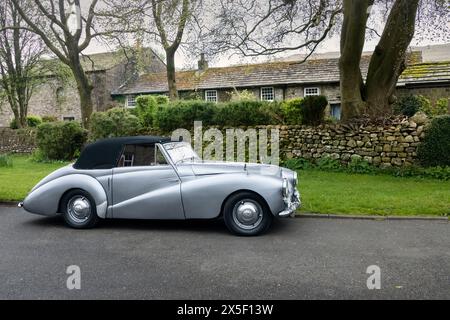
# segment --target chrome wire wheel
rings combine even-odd
[[[251,230],[256,228],[260,225],[263,220],[263,210],[260,204],[256,201],[252,199],[243,199],[238,202],[234,205],[232,216],[234,221],[237,226],[245,230]]]
[[[85,197],[80,195],[76,195],[71,198],[67,203],[67,213],[69,217],[73,222],[82,224],[86,222],[92,214],[92,210],[90,201]]]

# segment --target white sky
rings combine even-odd
[[[219,57],[215,57],[212,61],[209,62],[209,66],[214,67],[220,67],[235,64],[255,63],[274,58],[264,57],[256,59],[257,58],[246,58],[228,54]],[[339,52],[339,44],[340,40],[338,34],[322,42],[317,49],[315,53],[335,52]],[[179,49],[176,56],[176,65],[177,69],[185,69],[195,67],[197,66],[197,60],[182,53],[180,49]],[[109,51],[115,49],[94,40],[88,48],[83,52],[86,54]],[[427,40],[421,40],[413,39],[411,46],[423,46],[439,44],[445,44],[444,42],[434,41],[429,39]],[[363,51],[373,51],[378,41],[377,37],[367,40]],[[290,56],[296,54],[304,54],[304,51],[288,51],[283,54],[277,55],[276,58]],[[82,1],[82,10],[86,9],[90,2],[91,1]],[[162,54],[164,51],[157,46],[152,48],[157,52]],[[450,22],[449,20],[448,25],[450,30]]]

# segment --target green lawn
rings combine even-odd
[[[384,175],[367,175],[327,172],[315,170],[299,172],[300,184],[299,188],[302,195],[303,207],[300,212],[340,214],[385,215],[428,215],[445,216],[450,214],[450,181],[443,181],[428,179],[400,178]],[[30,189],[41,179],[54,170],[66,164],[62,163],[34,163],[24,156],[13,156],[13,167],[0,167],[0,201],[15,201],[22,200]]]
[[[302,195],[303,205],[301,212],[338,214],[377,215],[424,215],[446,216],[450,214],[450,181],[442,181],[430,179],[402,178],[384,175],[369,175],[327,172],[315,170],[299,172],[299,188]]]
[[[67,164],[64,163],[36,163],[30,160],[29,157],[16,155],[12,156],[13,162],[13,167],[0,167],[0,201],[12,201],[23,200],[26,195],[34,185],[51,172]]]

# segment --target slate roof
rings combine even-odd
[[[398,81],[398,85],[408,85],[420,83],[446,82],[450,82],[450,61],[446,61],[442,62],[421,63],[410,66],[405,70]]]
[[[97,53],[92,54],[88,55],[84,55],[80,58],[83,69],[87,72],[91,72],[106,71],[111,69],[122,63],[127,62],[132,55],[132,51],[126,54],[123,50],[117,50],[117,51]],[[58,59],[49,59],[42,61],[44,68],[47,69],[47,75],[51,75],[54,74],[53,69],[57,68],[57,64],[62,64]],[[150,48],[145,48],[145,50],[152,54],[159,59],[158,55]]]
[[[273,62],[216,68],[209,68],[204,71],[197,70],[179,71],[176,74],[177,87],[179,91],[184,91],[212,89],[241,88],[280,85],[296,85],[331,83],[339,83],[339,58],[319,59],[309,60],[303,63],[292,61]],[[399,86],[415,82],[432,81],[446,81],[450,80],[449,71],[449,63],[421,63],[421,52],[412,52],[408,59],[411,64],[399,79]],[[166,72],[142,75],[135,81],[120,88],[114,94],[125,94],[162,93],[168,91]],[[367,72],[371,56],[365,54],[361,61],[361,70],[364,78]]]

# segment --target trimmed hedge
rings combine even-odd
[[[52,122],[44,123],[38,126],[37,135],[37,144],[40,152],[43,158],[51,160],[60,160],[69,161],[77,157],[81,149],[87,138],[87,131],[83,129],[79,122],[71,121],[69,122]]]
[[[433,119],[430,125],[427,129],[426,134],[424,139],[418,148],[418,158],[421,164],[426,167],[435,166],[450,166],[450,115],[443,116],[440,116]]]
[[[130,113],[129,110],[122,108],[114,108],[104,112],[96,112],[91,115],[90,124],[90,140],[96,140],[104,138],[136,135],[141,129],[141,123],[138,117]]]
[[[178,100],[173,102],[158,108],[158,109],[155,113],[155,126],[164,132],[170,132],[176,129],[181,128],[189,129],[193,127],[195,121],[202,121],[204,125],[212,125],[215,114],[217,110],[217,105],[213,103],[196,100]]]
[[[159,107],[155,113],[155,117],[154,126],[165,132],[169,132],[179,128],[189,129],[193,127],[194,121],[202,121],[204,126],[249,126],[273,124],[283,124],[283,113],[280,103],[272,102],[273,103],[266,102],[245,100],[219,104],[197,100],[179,100]]]

